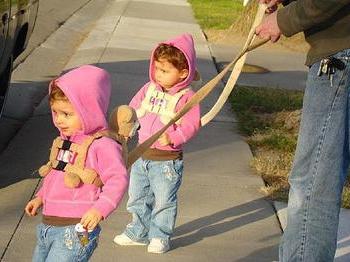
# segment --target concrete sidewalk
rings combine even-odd
[[[202,129],[199,135],[186,146],[184,179],[179,194],[179,210],[176,228],[171,251],[162,255],[148,254],[145,247],[117,247],[112,241],[114,235],[121,232],[131,218],[125,210],[125,200],[115,213],[102,223],[103,229],[99,245],[90,261],[256,261],[273,261],[278,259],[278,245],[281,234],[281,229],[272,205],[265,200],[259,189],[263,184],[261,178],[252,174],[249,163],[252,156],[248,146],[237,133],[236,124],[230,109],[226,107],[214,121]],[[208,45],[198,25],[194,19],[190,5],[184,0],[160,0],[132,0],[128,1],[116,1],[106,7],[106,11],[66,66],[66,70],[81,64],[92,63],[104,68],[112,74],[113,89],[110,109],[117,105],[128,103],[130,99],[148,78],[149,59],[151,51],[157,43],[185,32],[191,33],[195,40],[199,69],[205,82],[217,74]],[[0,190],[0,209],[3,216],[0,222],[0,232],[5,236],[0,244],[4,252],[3,261],[30,261],[35,242],[35,225],[40,222],[40,217],[30,218],[24,216],[22,211],[26,202],[30,199],[37,187],[38,179],[34,179],[30,174]],[[0,157],[0,171],[13,174],[29,174],[47,159],[52,138],[57,135],[51,123],[51,117],[47,103],[45,99],[36,110],[34,114]],[[202,113],[207,112],[219,94],[219,89],[202,104]],[[18,156],[18,162],[9,161],[13,155]],[[31,159],[30,163],[23,166],[22,162]]]
[[[242,72],[237,82],[238,85],[258,87],[267,87],[294,90],[304,90],[306,82],[308,68],[304,64],[306,55],[303,53],[280,48],[275,48],[272,43],[268,43],[250,52],[246,60],[246,64],[262,67],[268,70],[267,72],[261,73],[246,73]],[[220,70],[238,54],[244,43],[239,43],[230,45],[209,43],[211,51],[219,70]]]

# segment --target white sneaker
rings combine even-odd
[[[147,243],[142,242],[138,242],[131,239],[126,235],[123,232],[122,234],[115,236],[115,237],[113,241],[117,244],[122,246],[126,246],[141,245],[147,245]]]
[[[150,253],[158,253],[158,254],[167,252],[170,249],[169,240],[165,239],[156,238],[152,238],[148,247],[147,251]]]

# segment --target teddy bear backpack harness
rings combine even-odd
[[[103,184],[99,176],[95,170],[90,168],[86,168],[85,165],[86,160],[88,151],[90,146],[95,140],[100,138],[104,136],[103,133],[98,132],[94,134],[89,136],[80,144],[75,143],[71,141],[62,139],[61,137],[57,137],[53,142],[51,149],[49,161],[44,165],[39,168],[39,172],[40,176],[45,177],[53,169],[65,172],[64,177],[64,182],[67,187],[74,188],[78,186],[81,182],[85,184],[92,184],[100,188]]]
[[[139,127],[139,125],[136,114],[136,111],[128,105],[122,105],[116,107],[110,115],[109,124],[109,130],[101,131],[89,136],[80,144],[75,143],[71,141],[62,139],[61,137],[57,137],[53,142],[50,153],[49,161],[44,165],[39,168],[39,172],[40,176],[45,177],[52,169],[64,171],[64,182],[67,187],[74,188],[78,186],[81,182],[85,184],[92,184],[98,187],[102,187],[103,183],[96,171],[90,168],[86,168],[85,164],[89,148],[94,141],[104,136],[113,139],[122,146],[122,156],[125,163],[127,163],[128,155],[128,151],[127,142],[129,138],[134,136]]]
[[[157,90],[155,84],[151,83],[148,88],[148,89],[139,109],[136,110],[137,115],[138,119],[142,117],[148,112],[156,114],[160,116],[160,120],[163,124],[167,124],[177,114],[175,109],[177,104],[179,100],[190,88],[186,88],[177,93],[173,95],[168,94],[164,92]],[[178,124],[180,121],[179,119],[176,123]]]

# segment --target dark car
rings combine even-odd
[[[13,62],[25,49],[33,30],[37,15],[39,3],[39,0],[0,0],[0,13],[1,17],[0,26],[0,117],[2,112],[8,89],[11,76]]]

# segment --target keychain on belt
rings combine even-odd
[[[328,57],[321,60],[317,75],[320,76],[324,74],[327,74],[331,84],[331,87],[333,87],[333,77],[337,69],[338,70],[344,70],[345,68],[345,63],[339,59],[334,57]]]

